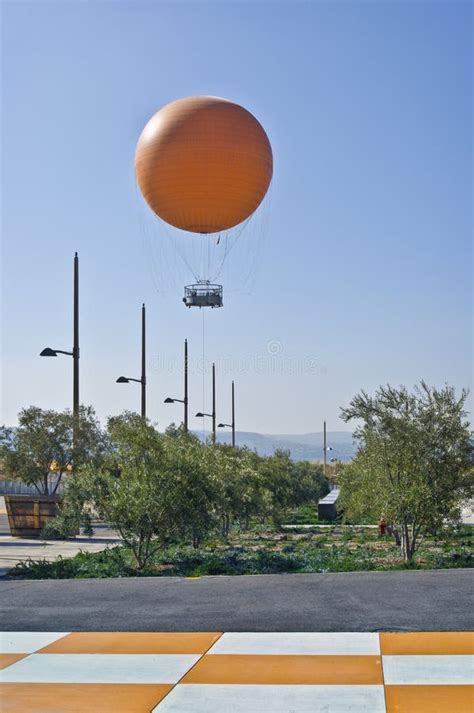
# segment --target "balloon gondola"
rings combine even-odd
[[[242,106],[219,97],[197,96],[176,100],[161,108],[147,123],[138,140],[135,157],[135,166],[137,183],[146,202],[155,215],[182,237],[182,241],[198,241],[207,261],[201,258],[201,271],[192,272],[196,278],[194,284],[186,286],[183,301],[187,307],[221,307],[223,303],[223,286],[215,283],[209,264],[213,248],[224,250],[223,261],[228,256],[227,239],[233,229],[243,227],[264,199],[271,181],[273,169],[272,149],[264,129],[255,117]]]
[[[223,285],[213,284],[206,280],[191,285],[185,286],[183,301],[188,308],[195,306],[202,308],[203,307],[218,308],[223,306]]]

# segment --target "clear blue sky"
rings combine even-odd
[[[3,2],[3,260],[2,421],[12,425],[22,405],[64,408],[71,404],[71,365],[68,358],[40,359],[37,354],[46,345],[67,349],[71,347],[72,257],[77,249],[81,262],[81,401],[94,404],[100,417],[139,406],[139,387],[115,385],[118,374],[139,375],[139,306],[147,303],[149,332],[149,416],[163,426],[181,417],[179,406],[163,406],[164,396],[181,394],[181,373],[172,361],[181,358],[182,339],[187,335],[193,360],[202,354],[202,320],[200,312],[184,309],[180,286],[159,294],[144,250],[133,168],[134,145],[146,120],[165,103],[183,96],[201,94],[224,96],[248,107],[264,125],[273,145],[275,166],[267,236],[253,293],[228,293],[224,309],[206,314],[206,358],[246,365],[235,367],[238,429],[274,433],[320,431],[325,417],[331,430],[348,428],[339,421],[339,408],[362,388],[372,392],[380,383],[412,385],[422,378],[435,385],[471,386],[471,274],[472,108],[471,4],[467,2],[122,2]],[[230,419],[230,369],[218,374],[218,419]],[[194,363],[191,387],[192,411],[202,409],[202,376]]]

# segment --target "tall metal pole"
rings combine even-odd
[[[215,372],[215,362],[212,365],[212,440],[214,444],[216,441],[216,395]]]
[[[231,421],[232,433],[232,446],[235,447],[235,398],[234,381],[232,381],[232,417]]]
[[[186,433],[188,430],[188,344],[187,339],[185,339],[184,346],[184,429]]]
[[[141,343],[142,341],[141,348],[141,415],[144,420],[146,417],[146,321],[145,304],[142,304],[142,308]]]
[[[79,393],[79,358],[80,354],[79,347],[79,259],[76,251],[74,258],[73,296],[73,388],[73,453],[75,453],[77,444],[79,420],[79,406],[80,402]]]
[[[324,451],[323,460],[323,471],[324,477],[326,474],[327,451],[327,440],[326,425],[326,421],[324,421],[323,432],[323,447]]]

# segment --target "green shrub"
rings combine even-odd
[[[76,520],[72,520],[64,517],[59,516],[48,521],[43,527],[39,536],[44,540],[63,540],[74,537],[78,531],[78,524]]]

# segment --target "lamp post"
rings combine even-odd
[[[164,403],[183,403],[184,407],[184,428],[185,432],[188,432],[188,402],[189,404],[188,395],[188,343],[186,338],[184,344],[184,397],[183,399],[167,397],[164,401]]]
[[[146,322],[145,303],[142,304],[141,323],[141,414],[144,419],[146,418]]]
[[[212,442],[215,443],[216,441],[216,395],[215,372],[215,362],[212,365],[212,414],[198,412],[194,415],[197,417],[202,418],[207,416],[212,418]]]
[[[327,452],[327,440],[326,425],[326,421],[324,421],[323,424],[323,475],[326,476]]]
[[[232,420],[231,424],[221,423],[218,424],[218,428],[228,427],[232,429],[232,447],[235,447],[235,400],[234,385],[234,381],[232,381],[232,390],[231,388],[232,396],[232,407],[231,405]]]
[[[77,439],[79,419],[79,358],[80,354],[79,345],[79,259],[76,251],[74,258],[73,287],[73,344],[72,351],[66,351],[47,347],[40,352],[40,356],[45,357],[55,357],[59,354],[72,356],[73,360],[73,454],[77,444]]]
[[[145,303],[142,306],[141,331],[141,375],[140,379],[130,377],[120,376],[116,381],[116,383],[124,383],[135,382],[141,384],[141,417],[146,420],[146,320]]]
[[[327,454],[333,450],[332,446],[327,446],[327,440],[326,421],[324,421],[323,428],[323,451],[324,449],[323,458],[323,475],[326,476],[327,460]],[[330,463],[336,462],[337,458],[331,458]]]

